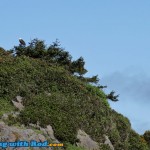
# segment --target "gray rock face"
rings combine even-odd
[[[23,99],[21,96],[15,96],[17,97],[13,100],[12,101],[13,105],[20,110],[20,111],[24,109],[24,107],[22,103]]]
[[[18,127],[11,126],[11,127],[6,125],[5,123],[1,121],[0,124],[0,141],[7,142],[25,141],[28,141],[29,142],[33,140],[39,142],[43,142],[48,140],[44,135],[37,133],[33,130],[31,129],[22,128]],[[31,148],[34,150],[34,149],[38,150],[39,149],[51,150],[53,148],[49,147],[42,147],[44,148],[36,147]],[[27,147],[18,147],[14,149],[19,150],[24,150],[29,149],[29,147],[25,148]],[[11,150],[15,148],[7,147],[6,150]],[[1,150],[1,146],[0,148]]]
[[[16,96],[16,101],[20,103],[22,103],[23,99],[21,96]]]
[[[24,109],[24,107],[21,103],[17,102],[16,102],[12,100],[13,105],[20,110],[20,111]]]
[[[76,145],[82,147],[88,150],[99,150],[99,146],[98,143],[92,140],[89,135],[87,135],[84,131],[80,130],[78,130],[77,137],[78,140],[79,138],[79,142],[75,143],[78,144]]]
[[[105,143],[103,144],[109,145],[110,149],[113,150],[114,150],[114,148],[111,142],[108,137],[109,136],[104,135],[105,139]]]
[[[51,93],[47,92],[46,90],[45,93],[47,96],[51,96]]]
[[[6,120],[8,118],[8,114],[3,114],[1,118],[4,120]]]
[[[49,124],[45,130],[47,131],[47,133],[52,140],[56,143],[60,143],[59,142],[54,136],[54,133],[52,128]]]
[[[12,112],[4,113],[1,118],[3,120],[7,120],[9,115],[12,115],[12,117],[16,118],[16,116],[17,118],[20,113],[21,112],[18,112],[10,111]]]
[[[46,141],[46,139],[42,134],[38,134],[39,141],[42,142]]]

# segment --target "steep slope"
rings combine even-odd
[[[13,99],[19,94],[23,99],[23,104],[25,107],[20,113],[18,118],[10,117],[8,123],[12,125],[17,123],[26,125],[27,127],[30,123],[35,124],[38,122],[41,127],[45,127],[50,124],[53,127],[55,136],[58,140],[64,143],[68,143],[75,144],[78,140],[76,135],[78,130],[80,129],[86,132],[92,139],[98,143],[100,149],[111,149],[108,145],[105,144],[105,136],[107,136],[111,142],[115,150],[149,150],[146,140],[141,136],[131,129],[131,125],[128,119],[122,115],[111,109],[107,101],[105,93],[100,89],[88,83],[84,82],[80,80],[63,67],[58,65],[50,64],[42,60],[24,56],[15,57],[10,54],[2,49],[1,48],[0,55],[0,115],[12,111],[16,110],[11,101]]]

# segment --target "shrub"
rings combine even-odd
[[[147,131],[146,130],[143,136],[143,137],[149,146],[150,149],[150,130]]]
[[[149,150],[149,149],[146,143],[144,142],[143,141],[141,138],[135,131],[131,130],[129,136],[129,142],[128,140],[129,144],[129,149],[135,150],[139,149],[137,150]]]

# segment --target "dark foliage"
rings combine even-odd
[[[149,146],[150,149],[150,130],[147,131],[146,130],[143,136],[145,140]]]
[[[19,46],[15,46],[13,50],[15,52],[15,56],[21,56],[23,55],[34,58],[38,58],[48,62],[51,63],[56,64],[62,66],[66,69],[72,74],[76,74],[75,73],[81,76],[82,75],[83,75],[88,72],[87,71],[84,66],[85,64],[84,59],[81,57],[78,59],[74,61],[72,61],[72,56],[68,53],[70,52],[65,51],[64,49],[60,47],[59,41],[57,40],[52,44],[48,47],[47,48],[44,42],[44,41],[37,39],[32,39],[28,46],[26,46],[19,44]]]
[[[107,98],[115,102],[119,100],[117,98],[120,96],[118,95],[114,95],[115,93],[116,92],[112,91],[107,95]]]

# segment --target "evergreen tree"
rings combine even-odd
[[[72,57],[71,56],[69,53],[69,52],[63,50],[65,49],[60,48],[60,45],[58,40],[54,41],[56,42],[52,42],[54,43],[48,47],[50,48],[47,49],[47,54],[46,59],[52,62],[57,62],[57,63],[66,67],[66,65],[70,66]],[[69,68],[68,66],[67,68]]]
[[[112,91],[107,95],[107,98],[115,102],[119,100],[117,98],[120,96],[118,95],[114,95],[115,93],[116,92]]]
[[[86,72],[87,74],[87,71],[84,67],[85,63],[83,57],[80,57],[80,58],[72,62],[71,66],[71,70],[70,70],[73,74],[76,73],[77,73],[81,76],[83,76]]]

